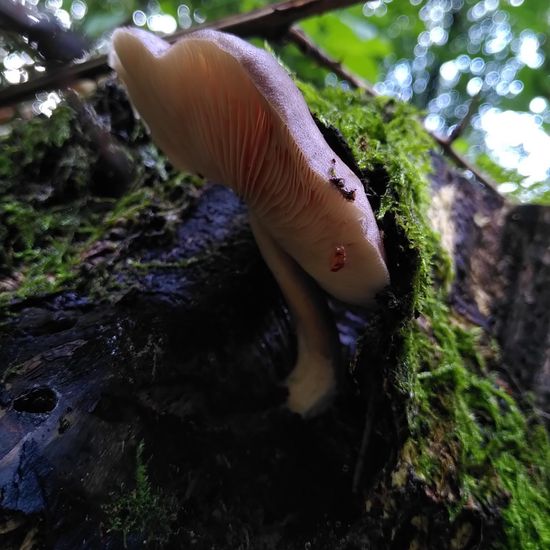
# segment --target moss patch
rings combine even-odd
[[[128,547],[128,539],[130,535],[139,536],[141,544],[136,540],[129,546],[142,545],[152,548],[162,548],[168,542],[173,531],[173,526],[176,516],[175,502],[159,492],[154,490],[150,481],[146,464],[143,458],[144,445],[142,441],[137,447],[136,456],[135,487],[128,492],[123,486],[119,494],[113,494],[113,502],[105,507],[108,525],[108,530],[122,535],[124,549]]]
[[[182,210],[189,204],[193,188],[199,180],[175,172],[149,141],[143,129],[132,116],[131,110],[127,109],[124,121],[118,115],[113,125],[119,135],[117,147],[128,148],[124,154],[132,155],[136,170],[130,177],[128,191],[119,199],[100,196],[95,192],[100,180],[104,182],[108,158],[97,153],[97,146],[88,134],[103,131],[102,122],[92,118],[88,109],[84,114],[68,106],[60,106],[50,118],[37,117],[29,121],[16,122],[10,133],[0,140],[0,240],[3,245],[0,249],[0,304],[34,295],[54,292],[69,286],[78,286],[82,280],[79,275],[93,269],[97,271],[100,257],[108,256],[128,238],[135,239],[142,229],[147,231],[155,223],[168,232]],[[111,115],[108,94],[102,91],[96,107],[103,109],[100,115],[108,120]]]
[[[420,317],[404,323],[400,330],[403,346],[395,372],[395,383],[407,403],[409,437],[402,450],[395,472],[412,472],[426,483],[436,498],[447,502],[450,522],[467,509],[489,510],[501,507],[507,541],[502,544],[508,548],[541,548],[550,546],[550,478],[549,474],[550,448],[546,431],[528,411],[521,410],[516,400],[490,371],[486,363],[496,359],[494,346],[483,342],[483,336],[477,328],[464,326],[464,321],[455,318],[445,303],[445,290],[452,277],[451,265],[428,222],[427,209],[429,199],[427,178],[430,168],[429,150],[433,145],[417,120],[417,114],[409,106],[386,99],[368,100],[359,93],[346,93],[334,88],[325,90],[322,95],[308,85],[301,85],[302,90],[313,112],[325,122],[340,129],[351,146],[360,168],[369,172],[383,165],[389,181],[378,214],[383,226],[383,217],[389,212],[404,232],[411,248],[417,252],[419,260],[412,286],[411,307]],[[394,483],[404,483],[400,476],[395,475]]]

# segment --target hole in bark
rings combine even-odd
[[[36,414],[47,413],[51,412],[55,407],[57,403],[57,397],[55,393],[52,389],[45,387],[34,388],[22,394],[13,401],[13,407],[16,411]]]

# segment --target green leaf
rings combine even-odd
[[[379,36],[377,30],[364,19],[349,13],[337,15],[331,13],[310,19],[302,23],[302,28],[321,48],[356,74],[372,82],[376,81],[379,76],[379,68],[382,60],[393,52],[391,42]]]
[[[107,32],[131,21],[131,14],[122,10],[118,10],[113,12],[102,12],[91,15],[87,18],[82,28],[84,33],[89,36],[96,38]]]

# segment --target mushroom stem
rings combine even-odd
[[[281,289],[296,328],[298,357],[294,368],[286,381],[289,393],[288,406],[290,410],[305,416],[315,414],[326,405],[334,392],[337,368],[341,360],[338,335],[334,320],[324,295],[313,279],[306,273],[299,266],[274,240],[256,217],[251,213],[250,222],[257,244],[266,263],[272,272]]]

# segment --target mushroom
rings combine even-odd
[[[380,234],[363,186],[359,179],[328,145],[316,125],[301,94],[290,77],[273,56],[232,35],[210,30],[196,31],[172,45],[150,33],[135,28],[122,28],[114,32],[110,63],[126,86],[134,106],[150,128],[153,139],[177,168],[201,175],[231,187],[248,204],[251,227],[262,255],[281,288],[296,327],[298,350],[297,364],[287,380],[289,409],[304,415],[318,411],[335,389],[335,375],[340,358],[338,335],[322,289],[335,298],[351,305],[368,306],[375,294],[390,282]]]

